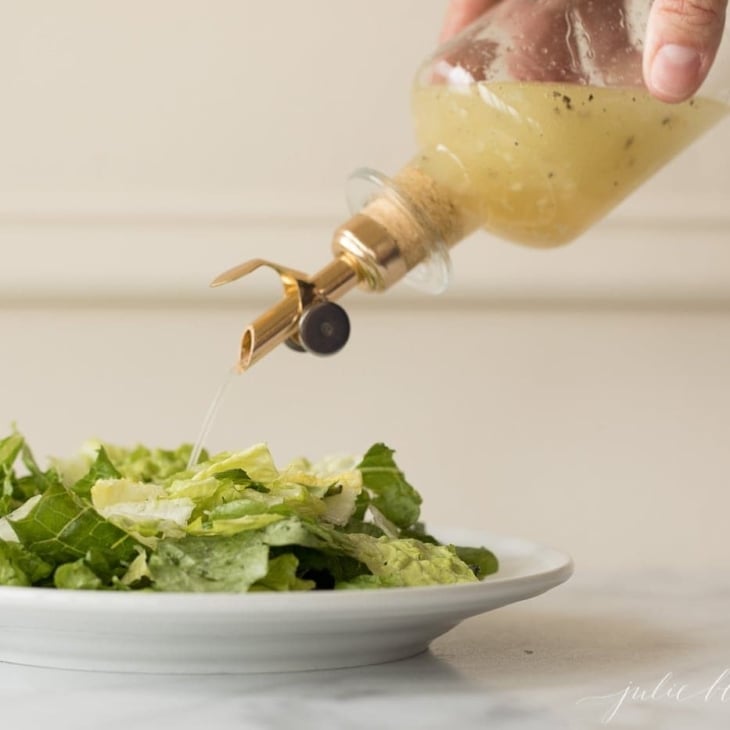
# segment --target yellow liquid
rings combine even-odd
[[[467,218],[467,228],[483,227],[501,237],[539,248],[567,243],[583,232],[698,136],[718,121],[730,108],[719,102],[698,98],[680,105],[666,105],[638,89],[593,88],[560,83],[480,83],[461,90],[435,86],[415,90],[413,105],[417,137],[423,151],[413,163],[438,183]]]
[[[225,396],[232,384],[238,375],[238,370],[235,367],[227,372],[225,377],[218,389],[203,420],[196,442],[195,442],[188,461],[187,469],[191,470],[197,465],[206,442],[218,415]]]

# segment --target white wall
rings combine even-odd
[[[169,443],[194,437],[202,412],[234,354],[239,330],[279,289],[263,275],[227,291],[210,292],[205,284],[219,270],[258,254],[310,271],[328,256],[330,233],[344,215],[343,179],[362,163],[392,171],[412,153],[407,94],[414,69],[433,44],[445,3],[413,0],[259,2],[216,0],[135,0],[114,4],[80,0],[30,0],[3,8],[0,32],[0,325],[5,339],[0,376],[0,421],[16,419],[46,453],[66,452],[87,436]],[[727,122],[697,144],[574,246],[545,254],[529,251],[481,236],[455,251],[455,286],[435,302],[399,289],[382,299],[353,298],[354,337],[349,351],[328,362],[277,353],[242,379],[213,434],[213,446],[232,447],[267,438],[282,456],[365,449],[371,440],[389,439],[425,496],[434,520],[486,526],[555,543],[573,552],[585,566],[637,562],[725,565],[721,548],[728,506],[727,381],[730,348],[730,126]]]

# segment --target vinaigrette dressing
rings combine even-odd
[[[460,213],[459,236],[481,226],[497,236],[535,247],[548,247],[567,243],[583,232],[729,111],[727,104],[699,97],[679,105],[668,105],[651,97],[645,90],[626,88],[599,88],[569,84],[507,82],[475,84],[462,88],[437,85],[415,89],[413,103],[416,134],[422,152],[410,165],[442,188],[445,196],[441,203]]]
[[[212,401],[205,416],[188,462],[187,467],[190,470],[198,463],[201,453],[206,443],[226,395],[230,388],[239,371],[234,368],[227,372]]]

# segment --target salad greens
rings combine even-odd
[[[40,469],[22,435],[15,433],[0,441],[0,585],[53,587],[63,589],[217,592],[300,591],[323,589],[359,589],[474,582],[499,569],[496,557],[486,548],[442,545],[419,523],[421,498],[392,459],[394,450],[376,443],[361,459],[327,460],[315,464],[300,458],[279,471],[266,445],[257,445],[241,453],[201,454],[201,462],[189,469],[190,445],[172,451],[139,446],[131,449],[90,441],[74,459],[54,459],[47,470]]]

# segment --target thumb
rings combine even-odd
[[[722,38],[728,0],[655,0],[650,13],[645,44],[643,69],[645,82],[651,94],[665,102],[676,103],[686,100],[698,90],[710,70]]]

